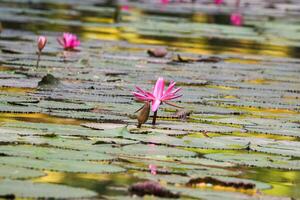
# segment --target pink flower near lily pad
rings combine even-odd
[[[45,46],[47,42],[47,38],[44,36],[39,36],[37,42],[37,44],[39,52],[41,52]]]
[[[80,45],[80,42],[75,34],[69,33],[63,33],[63,35],[59,37],[57,38],[59,39],[57,39],[60,45],[66,50],[73,50]]]
[[[161,3],[166,5],[170,3],[169,0],[160,0]]]
[[[176,83],[173,81],[171,81],[167,89],[165,90],[164,91],[165,85],[164,80],[161,76],[156,82],[156,83],[152,91],[153,92],[149,92],[140,88],[141,87],[136,87],[137,91],[138,92],[133,92],[133,94],[137,100],[142,101],[147,101],[151,102],[151,108],[153,112],[157,111],[160,105],[164,102],[166,103],[171,100],[181,97],[183,95],[178,94],[178,92],[182,89],[180,88],[174,89]]]
[[[149,166],[150,172],[152,175],[156,175],[157,173],[157,169],[156,165],[150,164]]]
[[[218,5],[222,4],[223,2],[223,0],[214,0],[214,3]]]
[[[230,17],[231,24],[235,25],[236,26],[241,26],[243,23],[243,16],[239,13],[232,13]]]

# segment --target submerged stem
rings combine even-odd
[[[154,113],[152,123],[152,125],[155,125],[156,123],[157,113],[157,109]]]

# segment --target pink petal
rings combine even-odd
[[[158,107],[160,106],[161,102],[160,100],[154,100],[156,101],[152,101],[152,107],[151,107],[153,112],[157,111]]]
[[[176,89],[171,92],[172,94],[176,94],[178,92],[183,88],[180,87]]]
[[[167,89],[164,94],[167,94],[171,92],[174,87],[176,83],[176,82],[171,81]]]
[[[136,98],[137,99],[143,101],[150,101],[153,99],[146,97],[148,96],[145,96],[139,93],[133,92],[133,94]]]
[[[182,94],[178,95],[171,94],[173,95],[169,94],[171,95],[165,96],[162,100],[162,101],[166,101],[171,100],[178,98],[182,96]]]
[[[164,90],[164,80],[161,76],[156,82],[153,92],[154,98],[155,96],[158,100],[159,99],[163,96]]]

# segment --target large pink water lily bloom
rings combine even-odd
[[[139,91],[133,93],[137,100],[144,101],[150,101],[152,105],[151,108],[153,112],[157,111],[162,102],[166,102],[167,104],[167,101],[175,99],[180,97],[183,95],[177,94],[181,89],[181,88],[174,89],[176,82],[172,81],[170,83],[167,89],[165,91],[164,89],[165,85],[164,80],[161,76],[156,82],[155,86],[152,91],[153,92],[149,92],[144,90],[139,87],[137,87],[135,88]]]
[[[76,35],[69,33],[63,33],[63,35],[59,37],[58,38],[57,40],[62,47],[66,50],[72,50],[76,48],[76,47],[80,45],[80,41],[78,39]]]

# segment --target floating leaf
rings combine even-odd
[[[57,199],[72,198],[88,198],[97,196],[97,193],[94,192],[86,189],[70,187],[70,186],[59,185],[47,183],[33,183],[28,181],[6,180],[1,180],[0,183],[0,195],[3,196],[12,196],[20,198],[53,198]]]
[[[43,100],[45,101],[40,101],[37,105],[37,106],[42,108],[49,109],[68,110],[90,110],[94,107],[90,106],[89,106],[83,103],[79,104],[80,103],[69,103],[65,102],[51,101],[47,101]]]
[[[44,172],[31,169],[29,169],[18,167],[2,165],[0,165],[0,177],[4,178],[15,179],[26,179],[40,177],[46,175]]]
[[[293,170],[300,170],[300,161],[298,160],[292,160],[291,157],[287,157],[271,155],[260,154],[234,153],[218,153],[214,154],[209,154],[203,155],[207,158],[219,161],[222,161],[234,163],[240,165],[252,166],[261,167],[266,167],[282,169]]]
[[[14,156],[19,156],[35,158],[46,159],[52,159],[73,160],[82,160],[99,161],[103,161],[112,160],[116,158],[114,157],[106,154],[96,153],[97,152],[81,151],[68,150],[53,148],[44,147],[30,146],[25,146],[21,145],[13,146],[2,145],[1,147],[0,145],[0,153],[7,155]]]
[[[96,163],[87,162],[71,160],[38,160],[29,158],[19,157],[0,157],[0,163],[3,164],[7,165],[23,167],[31,169],[47,170],[56,171],[68,172],[81,173],[114,173],[126,171],[122,168],[114,165],[108,165]]]
[[[195,156],[196,154],[190,151],[178,149],[176,148],[166,147],[162,146],[152,145],[134,144],[136,145],[129,145],[122,148],[122,154],[133,156],[137,156],[154,157],[152,158],[164,156],[181,157],[186,157]]]

